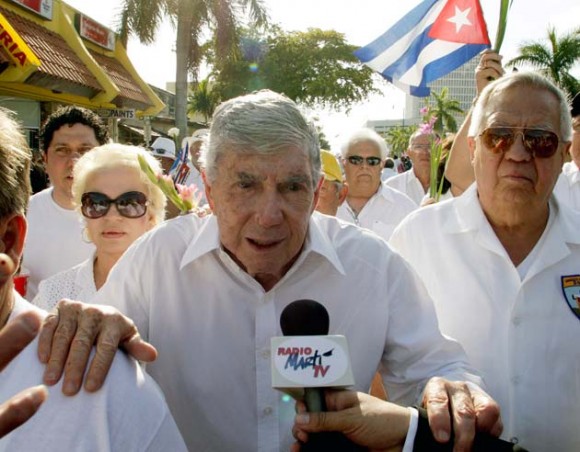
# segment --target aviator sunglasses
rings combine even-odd
[[[482,138],[484,145],[488,148],[495,154],[505,153],[509,150],[515,141],[518,135],[522,135],[523,144],[526,151],[535,157],[542,158],[548,158],[553,156],[558,149],[559,141],[557,134],[551,131],[540,129],[530,129],[515,127],[491,127],[484,130],[480,135]]]
[[[137,218],[141,217],[146,213],[148,203],[146,195],[140,192],[134,191],[130,191],[122,194],[115,199],[111,199],[103,193],[95,192],[88,192],[83,194],[81,200],[81,211],[84,216],[91,219],[101,218],[107,214],[112,204],[114,204],[119,214],[124,217],[129,218]]]
[[[365,161],[368,166],[376,166],[380,164],[381,164],[381,159],[378,157],[369,157],[363,158],[362,156],[358,156],[354,155],[356,156],[351,156],[347,157],[348,162],[353,165],[358,166],[362,165]]]

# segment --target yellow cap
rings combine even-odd
[[[321,157],[322,169],[325,179],[331,181],[337,181],[342,182],[343,180],[342,170],[341,169],[337,159],[331,152],[325,150],[321,150]]]

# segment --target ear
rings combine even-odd
[[[338,194],[339,204],[340,206],[344,202],[348,194],[348,192],[349,188],[347,183],[345,182],[344,181],[341,189]]]
[[[206,175],[205,170],[201,170],[201,174],[204,185],[206,197],[207,200],[212,212],[215,212],[214,204],[211,192],[212,188]]]
[[[26,218],[22,215],[18,214],[11,217],[0,227],[0,251],[8,255],[14,262],[17,268],[23,251],[27,228]]]
[[[311,214],[315,210],[318,203],[320,192],[321,187],[323,183],[324,177],[325,176],[320,176],[320,178],[316,186],[314,193],[313,204],[312,203]]]
[[[476,142],[474,137],[467,137],[467,141],[470,155],[470,160],[473,167],[475,156],[475,154]]]

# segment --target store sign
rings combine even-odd
[[[101,117],[106,119],[110,118],[125,119],[136,119],[136,109],[97,109],[97,114]]]
[[[36,56],[24,41],[18,34],[4,16],[0,13],[0,46],[4,48],[14,64],[22,68],[27,67],[31,65],[36,67],[40,67],[40,62]]]
[[[12,2],[22,6],[29,10],[34,12],[43,17],[47,19],[52,20],[53,10],[53,0],[12,0]]]
[[[113,51],[115,48],[115,33],[92,19],[78,12],[75,17],[75,25],[78,32],[81,37],[109,50]]]

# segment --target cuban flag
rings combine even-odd
[[[190,170],[188,163],[189,147],[189,143],[186,143],[184,147],[180,149],[176,158],[173,164],[169,170],[169,174],[173,179],[174,183],[184,185],[187,180],[189,176]]]
[[[479,0],[425,0],[412,10],[381,36],[368,45],[355,51],[355,56],[363,63],[379,73],[386,79],[409,94],[420,97],[430,96],[430,91],[427,85],[459,67],[491,45]]]

